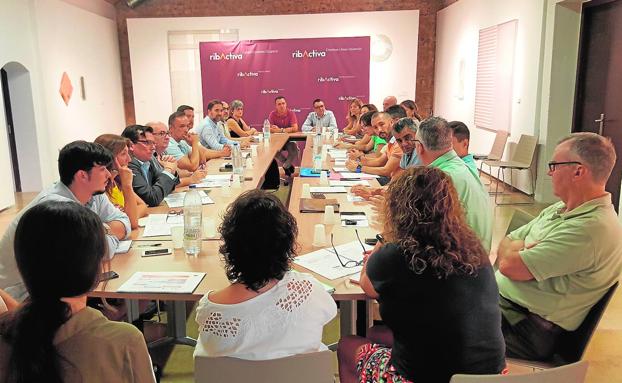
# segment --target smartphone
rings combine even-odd
[[[220,167],[219,170],[221,172],[232,172],[233,170],[231,166],[231,168],[225,167]]]
[[[357,224],[357,220],[344,219],[346,220],[344,220],[346,226],[347,225],[352,225],[356,226]]]
[[[143,257],[147,257],[165,255],[172,254],[172,249],[168,248],[161,248],[163,249],[159,249],[145,250],[142,255]]]
[[[311,193],[310,193],[312,198],[315,199],[326,199],[326,197],[323,193],[313,192]]]
[[[375,246],[378,241],[378,239],[374,238],[366,238],[364,241],[364,243],[371,246]]]
[[[112,279],[118,278],[119,276],[116,272],[112,271],[107,271],[100,274],[99,279],[100,282]]]

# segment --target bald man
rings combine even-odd
[[[387,111],[388,108],[392,106],[397,104],[397,98],[394,96],[387,96],[383,101],[383,111]]]

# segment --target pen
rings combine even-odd
[[[155,247],[160,246],[163,244],[161,243],[157,243],[153,244],[148,244],[138,245],[135,247]]]

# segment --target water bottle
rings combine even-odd
[[[322,134],[318,131],[315,135],[313,141],[313,172],[319,172],[322,168],[322,159],[321,155],[322,145]]]
[[[265,119],[263,125],[263,131],[264,141],[269,141],[270,139],[270,123],[268,119]]]
[[[240,144],[236,142],[232,144],[232,151],[233,173],[234,177],[240,177],[243,175],[244,167],[243,169],[244,164],[243,162],[241,150],[239,145]]]
[[[202,200],[198,190],[190,189],[186,194],[184,198],[184,206],[183,210],[184,220],[184,239],[183,244],[184,250],[187,255],[198,255],[201,249],[202,233]]]

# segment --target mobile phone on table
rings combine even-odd
[[[112,271],[107,271],[100,274],[99,279],[100,282],[112,279],[118,278],[119,276],[116,272]]]
[[[161,248],[163,249],[159,249],[145,250],[142,255],[143,257],[147,257],[165,255],[172,254],[172,249],[168,248]]]
[[[326,198],[325,194],[316,192],[311,192],[311,197],[314,199],[326,199]]]
[[[364,243],[371,246],[375,246],[378,241],[378,239],[374,238],[366,238],[364,241]]]

